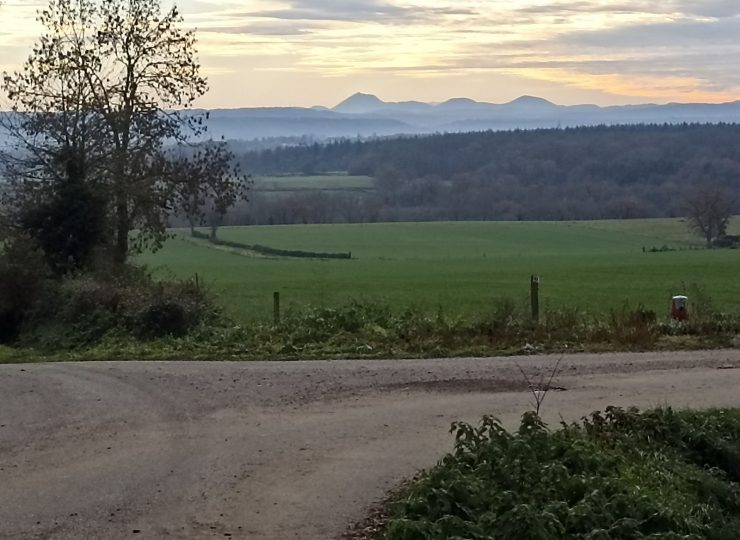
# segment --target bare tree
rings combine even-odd
[[[179,113],[177,109],[186,108],[207,91],[206,80],[200,76],[193,32],[180,30],[182,19],[175,7],[161,15],[159,0],[105,0],[99,6],[100,29],[95,37],[102,69],[89,71],[88,82],[95,96],[96,109],[102,112],[113,147],[111,180],[115,210],[115,260],[123,263],[127,258],[129,234],[133,228],[139,228],[142,245],[159,245],[164,237],[167,216],[174,193],[172,183],[163,182],[158,167],[154,166],[165,142],[183,140],[190,134],[198,135],[202,130],[201,117]]]
[[[213,228],[218,228],[229,208],[238,202],[247,200],[247,193],[251,183],[250,177],[240,172],[238,165],[231,165],[235,162],[233,154],[224,143],[211,143],[194,148],[181,148],[177,156],[168,159],[168,175],[171,182],[176,188],[176,211],[189,222],[192,235],[196,226],[207,224]]]
[[[688,220],[690,228],[704,238],[709,248],[717,240],[725,236],[732,215],[733,199],[730,193],[718,184],[703,184],[690,193],[686,200],[688,211]]]
[[[172,174],[184,167],[167,164],[172,152],[166,148],[204,135],[204,117],[186,110],[207,90],[206,79],[200,75],[194,32],[182,29],[182,19],[176,7],[162,13],[159,0],[51,0],[49,7],[39,13],[38,18],[45,30],[21,70],[3,76],[3,87],[12,102],[14,112],[4,122],[15,143],[15,151],[2,156],[5,168],[18,183],[36,187],[57,182],[64,176],[56,158],[61,154],[75,156],[81,180],[96,186],[96,192],[104,194],[108,219],[107,233],[114,261],[124,264],[131,249],[158,248],[166,237],[167,218],[181,200],[182,178]],[[191,168],[189,182],[204,183],[203,191],[217,191],[225,185],[215,185],[214,177],[225,179],[226,175],[192,176],[205,169]],[[218,192],[219,211],[235,201],[231,194]],[[221,162],[231,155],[222,151],[216,155]],[[30,188],[12,190],[17,193],[34,191]]]

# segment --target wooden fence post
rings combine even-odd
[[[539,307],[539,290],[540,278],[536,275],[531,275],[531,301],[532,319],[535,323],[539,321],[540,308]]]
[[[276,291],[273,294],[274,321],[274,323],[276,326],[280,324],[280,293]]]

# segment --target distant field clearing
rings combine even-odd
[[[218,293],[228,313],[241,320],[267,320],[271,313],[272,291],[281,291],[285,305],[333,305],[356,299],[385,302],[401,310],[412,305],[433,313],[440,309],[451,314],[466,315],[489,312],[496,298],[509,297],[523,305],[527,298],[530,274],[540,274],[544,307],[570,306],[601,313],[628,303],[667,313],[670,295],[693,290],[692,284],[700,285],[718,308],[740,310],[740,250],[703,250],[699,239],[691,235],[683,219],[578,222],[469,222],[232,227],[219,229],[221,239],[282,249],[321,252],[352,252],[353,260],[325,260],[244,256],[179,239],[170,240],[161,252],[142,256],[139,260],[163,275],[187,277],[197,273]],[[650,253],[651,249],[665,246],[673,251]],[[732,231],[737,234],[740,220],[736,220]]]

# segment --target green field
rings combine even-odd
[[[315,190],[330,191],[369,191],[374,189],[374,183],[372,178],[367,176],[352,176],[344,174],[328,174],[317,176],[267,176],[254,178],[254,189],[258,191],[274,192],[295,191],[311,191]]]
[[[541,275],[542,303],[548,307],[574,306],[596,313],[623,306],[625,302],[667,313],[672,293],[681,293],[695,284],[704,288],[718,308],[740,311],[740,250],[689,249],[701,243],[691,235],[682,219],[584,222],[474,222],[286,226],[221,228],[218,235],[224,239],[279,248],[321,252],[352,252],[353,260],[323,260],[253,257],[239,255],[180,238],[171,239],[162,251],[139,259],[163,276],[189,277],[196,273],[220,296],[228,312],[241,321],[268,320],[271,315],[272,291],[280,291],[285,305],[334,305],[354,299],[384,302],[402,309],[412,305],[435,313],[439,308],[450,314],[469,315],[489,311],[497,298],[509,297],[525,306],[532,272]],[[650,254],[649,249],[665,245],[679,250]]]

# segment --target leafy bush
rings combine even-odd
[[[104,275],[88,274],[55,282],[28,310],[19,339],[24,344],[53,349],[65,349],[88,346],[99,341],[109,334],[127,335],[139,339],[152,339],[168,336],[181,337],[201,324],[217,321],[219,315],[208,293],[193,281],[173,282],[156,282],[142,270],[130,268],[117,275]]]
[[[39,251],[32,249],[29,242],[11,242],[0,254],[0,343],[10,343],[18,337],[31,309],[49,286],[49,272]]]
[[[386,540],[478,539],[508,538],[525,539],[612,539],[643,538],[666,539],[735,539],[740,526],[740,486],[736,483],[740,475],[740,411],[678,412],[666,408],[642,413],[610,407],[604,413],[596,412],[580,424],[568,425],[552,433],[533,412],[525,414],[518,432],[509,434],[493,417],[485,417],[478,427],[463,423],[453,424],[455,450],[399,498],[384,534]]]
[[[77,180],[74,176],[70,179],[66,179],[49,189],[48,193],[19,216],[20,226],[33,240],[39,247],[50,270],[57,276],[65,275],[91,266],[96,248],[101,246],[105,229],[105,202],[92,188]]]

